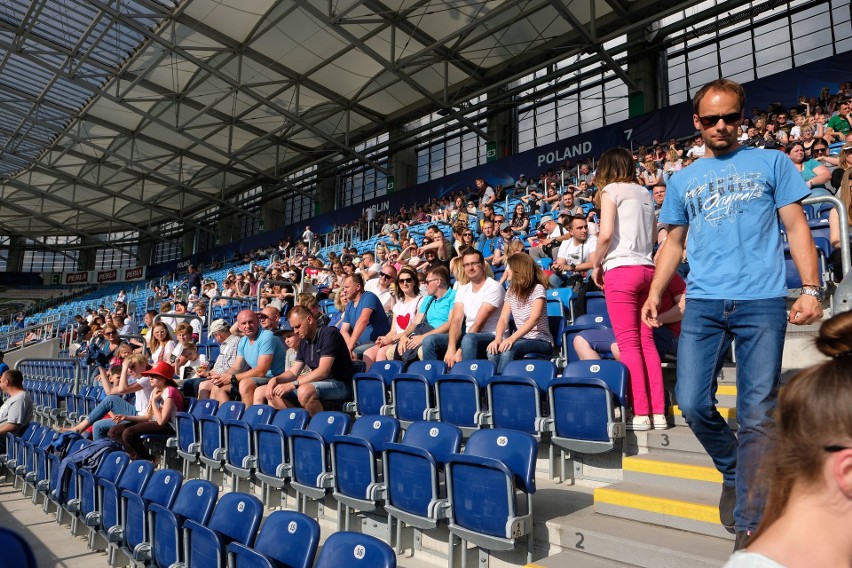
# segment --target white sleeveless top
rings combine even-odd
[[[603,187],[602,199],[609,199],[616,205],[617,213],[611,243],[602,264],[605,271],[622,266],[653,266],[652,253],[656,236],[655,227],[654,203],[651,193],[643,186],[632,183],[615,182]]]

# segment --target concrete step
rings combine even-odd
[[[685,425],[676,425],[667,430],[653,430],[642,433],[636,432],[636,442],[640,448],[646,448],[651,454],[665,453],[672,451],[691,453],[697,454],[703,456],[707,456],[706,452],[689,427]],[[644,437],[639,437],[641,433]]]
[[[565,507],[551,499],[537,501],[536,515],[546,520],[543,527],[537,526],[536,537],[538,541],[547,540],[557,552],[532,564],[544,568],[557,567],[606,567],[635,566],[646,568],[719,568],[731,554],[733,543],[729,540],[596,513],[593,507],[587,506],[561,516],[552,514]],[[572,488],[564,494],[569,495],[584,488]],[[546,529],[549,534],[545,537],[538,532]]]
[[[648,523],[720,538],[733,539],[732,535],[719,523],[718,503],[719,492],[699,492],[626,482],[595,489],[595,510],[601,514]]]
[[[628,456],[623,459],[623,478],[625,482],[682,490],[713,493],[721,491],[722,477],[708,456],[694,453],[678,452],[670,450],[664,453],[657,453],[632,456]]]
[[[738,424],[736,420],[736,407],[734,406],[729,407],[717,405],[716,409],[727,422],[732,429],[737,430],[738,428]],[[673,417],[673,423],[676,425],[687,425],[678,405],[673,405],[669,407],[669,415]]]

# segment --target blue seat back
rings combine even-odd
[[[603,292],[594,291],[592,292],[587,292],[586,297],[586,307],[585,314],[590,315],[601,315],[605,316],[609,319],[607,308]]]
[[[218,487],[210,481],[204,480],[190,480],[182,486],[171,509],[155,504],[150,505],[150,510],[153,545],[152,556],[157,566],[169,566],[179,561],[181,556],[182,536],[182,530],[185,520],[190,519],[202,524],[206,524],[210,518],[218,496]]]
[[[407,368],[406,373],[424,376],[428,381],[430,385],[434,383],[437,377],[446,372],[446,365],[443,361],[431,360],[426,360],[424,361],[414,361]]]
[[[197,418],[203,416],[214,415],[219,406],[219,402],[214,399],[203,399],[201,400],[197,400],[192,409],[191,415]]]
[[[251,428],[261,424],[269,424],[272,420],[276,412],[274,408],[265,404],[255,404],[246,409],[242,416],[241,420],[246,423]]]
[[[395,442],[399,436],[400,430],[400,426],[399,421],[394,418],[386,416],[373,415],[375,416],[364,416],[355,420],[347,436],[361,438],[369,442],[377,452],[382,452],[387,443]]]
[[[364,534],[348,532],[338,532],[330,536],[326,541],[318,557],[314,568],[395,568],[397,564],[395,553],[391,547],[377,538]]]
[[[628,405],[626,392],[629,379],[629,372],[624,364],[618,361],[609,360],[577,361],[569,363],[563,371],[562,377],[574,380],[586,378],[600,380],[606,384],[616,398],[619,405],[626,409]]]
[[[292,408],[278,411],[273,418],[271,424],[281,429],[285,434],[294,429],[304,429],[310,420],[310,415],[306,410],[299,408]]]
[[[461,431],[456,425],[440,422],[433,422],[419,421],[411,424],[405,431],[401,444],[423,449],[430,453],[435,459],[438,464],[443,464],[450,455],[459,452],[463,436]]]
[[[252,547],[263,513],[263,504],[256,496],[237,492],[224,494],[218,502],[206,527],[189,523],[192,527],[186,562],[187,566],[223,566],[226,546],[233,541]]]
[[[494,362],[486,359],[479,360],[465,360],[454,364],[451,370],[451,374],[468,375],[472,377],[476,380],[480,387],[484,387],[490,379],[496,372],[496,366]]]
[[[147,540],[147,512],[149,503],[155,503],[167,508],[171,507],[177,495],[184,477],[179,472],[172,470],[160,470],[153,473],[141,495],[134,492],[124,491],[122,495],[124,502],[123,518],[124,536],[129,550],[133,550],[135,546]]]
[[[352,421],[350,416],[345,413],[334,411],[323,411],[315,415],[310,421],[308,425],[307,430],[320,434],[327,442],[332,436],[346,434],[349,430]]]
[[[376,374],[382,377],[386,386],[390,386],[392,380],[395,375],[403,372],[405,364],[401,361],[393,360],[377,361],[370,367],[369,372],[371,374]]]
[[[502,375],[508,375],[526,377],[532,379],[538,386],[541,391],[545,392],[550,382],[556,375],[556,367],[551,361],[545,360],[516,360],[508,363],[504,369]]]
[[[588,313],[577,317],[576,317],[573,326],[578,326],[601,325],[610,328],[612,327],[610,317],[609,319],[608,313],[602,313],[594,314]]]
[[[35,557],[32,549],[28,542],[19,534],[8,528],[4,527],[0,529],[0,550],[2,550],[3,559],[2,564],[5,566],[13,566],[16,568],[38,568],[38,564]]]
[[[505,374],[496,376],[489,382],[488,389],[489,409],[491,413],[493,425],[498,428],[509,428],[533,434],[538,433],[538,426],[537,421],[541,414],[541,392],[537,383],[532,378]],[[533,361],[527,360],[517,362],[526,364]]]
[[[535,468],[538,451],[538,443],[533,437],[525,433],[508,429],[489,429],[474,432],[468,440],[462,454],[489,458],[497,460],[504,464],[514,474],[516,485],[527,493],[534,493],[536,489],[535,482]]]
[[[476,427],[476,415],[480,408],[479,402],[480,398],[480,385],[475,377],[452,372],[438,377],[435,385],[436,401],[440,414],[440,421],[464,427]],[[455,365],[452,370],[455,371]]]
[[[233,566],[237,568],[265,568],[269,566],[269,559],[273,560],[279,566],[290,568],[311,568],[315,559],[320,537],[320,528],[317,521],[299,512],[284,510],[279,510],[271,513],[263,524],[252,550],[235,542],[228,545],[228,553],[234,556]]]

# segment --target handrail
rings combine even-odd
[[[849,221],[846,208],[838,198],[831,196],[818,196],[806,198],[802,202],[803,205],[809,205],[823,203],[830,203],[838,213],[839,220],[841,260],[842,277],[849,273],[851,261],[850,256],[849,227]]]
[[[15,363],[15,369],[21,370],[20,369],[21,364],[31,363],[35,364],[55,362],[66,363],[72,364],[75,368],[73,379],[73,391],[76,395],[79,391],[80,380],[83,373],[83,367],[79,360],[75,358],[67,357],[69,358],[25,358],[20,360]]]
[[[41,323],[23,328],[14,330],[0,336],[0,350],[7,351],[14,340],[16,340],[20,335],[21,347],[23,347],[23,343],[27,336],[30,332],[39,331],[38,339],[42,341],[55,337],[58,332],[58,322],[51,322],[47,323]]]
[[[295,294],[301,293],[301,284],[297,284],[289,280],[279,280],[263,279],[258,282],[256,296],[257,306],[260,307],[260,303],[262,296],[262,292],[263,286],[267,284],[284,286],[291,288]]]

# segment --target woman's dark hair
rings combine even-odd
[[[420,289],[420,285],[417,272],[415,269],[409,266],[403,266],[400,270],[397,276],[396,295],[398,299],[404,298],[404,293],[399,285],[399,277],[406,274],[412,278],[412,293],[415,295],[419,295]]]

